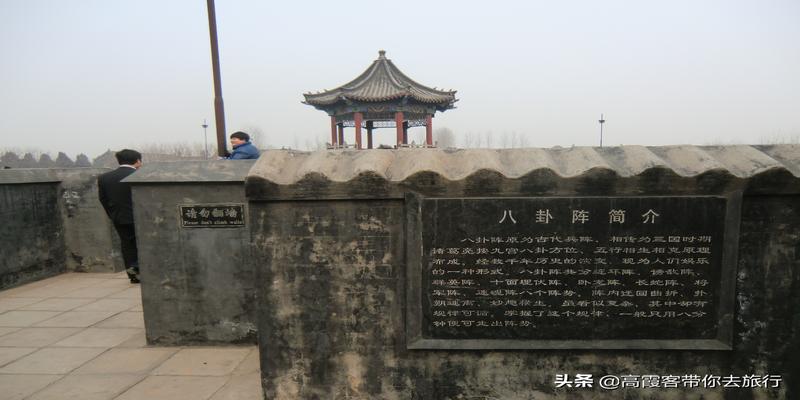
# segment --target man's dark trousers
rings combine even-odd
[[[133,269],[133,271],[128,271],[129,278],[135,278],[138,273],[138,256],[135,232],[135,226],[132,224],[113,224],[116,230],[120,239],[122,256],[126,269]],[[135,272],[135,274],[131,274],[131,272]]]

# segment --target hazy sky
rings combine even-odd
[[[527,145],[541,147],[598,144],[598,116],[605,113],[604,144],[668,144],[753,143],[800,136],[800,1],[474,1],[346,1],[314,2],[216,1],[221,59],[223,92],[228,132],[258,128],[264,133],[258,147],[301,147],[329,139],[329,118],[322,112],[301,103],[303,92],[334,88],[353,79],[370,65],[382,48],[401,70],[422,84],[458,90],[458,108],[436,115],[433,128],[448,127],[458,136],[493,134],[495,148],[513,133],[526,138]],[[204,0],[47,0],[0,0],[0,148],[37,148],[51,152],[64,151],[72,157],[82,151],[93,157],[106,150],[157,142],[203,142],[202,119],[209,120],[209,140],[214,138],[213,88],[206,7]],[[376,130],[379,142],[394,143],[393,130]]]

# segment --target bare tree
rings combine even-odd
[[[493,133],[490,129],[489,131],[485,132],[485,143],[487,148],[491,148],[493,144]]]
[[[144,161],[166,161],[189,160],[201,160],[206,158],[203,143],[195,142],[176,142],[166,143],[163,142],[159,143],[152,143],[142,144],[136,147],[143,155]]]
[[[473,133],[471,132],[467,132],[462,136],[463,138],[463,148],[469,148],[473,147],[474,137]]]
[[[59,152],[56,159],[55,163],[57,167],[66,168],[74,167],[74,162],[63,152]]]
[[[115,156],[115,152],[109,149],[97,157],[93,159],[92,166],[100,168],[112,168],[118,165]]]
[[[6,151],[0,160],[3,167],[8,167],[15,168],[19,167],[20,162],[20,158],[15,152],[11,151]]]
[[[774,133],[769,135],[764,135],[760,137],[759,144],[765,144],[769,145],[774,144],[800,144],[800,133],[790,134],[786,134]]]
[[[529,147],[528,137],[526,135],[522,134],[521,133],[518,137],[518,143],[520,148],[525,148]]]
[[[326,148],[324,143],[323,142],[319,140],[319,136],[315,136],[313,140],[311,139],[306,139],[304,145],[305,143],[305,150],[310,151],[321,150]]]
[[[36,168],[38,165],[36,159],[32,153],[26,153],[23,157],[21,161],[20,159],[19,166],[21,168]]]
[[[75,163],[75,167],[92,167],[91,163],[89,159],[85,154],[82,153],[77,155]]]
[[[52,168],[56,167],[56,163],[52,159],[49,154],[45,153],[44,153],[40,155],[38,163],[38,167],[43,168]]]
[[[444,127],[440,127],[433,131],[434,140],[437,146],[441,148],[450,148],[456,146],[456,140],[455,136],[453,132],[450,128]]]
[[[508,132],[503,132],[501,136],[501,141],[500,148],[509,148],[510,144],[510,138]]]

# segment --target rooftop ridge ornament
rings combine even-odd
[[[361,150],[361,125],[367,129],[368,148],[372,148],[372,130],[381,127],[386,127],[393,122],[397,132],[396,147],[408,147],[408,126],[426,126],[426,147],[434,147],[432,139],[432,119],[436,111],[442,112],[454,108],[456,91],[440,89],[423,85],[415,81],[398,69],[390,59],[386,58],[386,50],[380,49],[378,58],[363,72],[354,79],[333,89],[314,93],[305,93],[303,103],[324,111],[331,117],[331,148],[346,148],[343,132],[345,126],[355,126],[355,147]]]

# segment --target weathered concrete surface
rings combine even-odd
[[[387,164],[365,152],[300,155],[287,152],[283,161],[271,160],[269,151],[247,177],[251,224],[259,292],[259,335],[264,393],[267,399],[583,399],[790,399],[800,396],[800,361],[800,302],[793,299],[800,286],[800,181],[797,166],[797,146],[769,148],[778,164],[763,159],[761,150],[747,146],[706,150],[655,148],[636,158],[642,167],[621,168],[619,162],[593,158],[602,151],[564,150],[569,157],[546,161],[547,152],[520,152],[541,160],[518,159],[523,167],[510,166],[504,174],[480,161],[444,160],[434,167]],[[635,350],[432,351],[406,349],[405,324],[406,252],[404,190],[432,196],[566,196],[703,195],[744,192],[740,230],[736,316],[733,351]],[[782,375],[781,388],[674,388],[605,390],[598,388],[555,388],[556,373],[606,375]],[[319,171],[302,161],[292,165],[291,157],[314,157],[338,160],[317,164]],[[662,166],[647,154],[664,154],[675,163]],[[531,169],[529,164],[540,162],[553,167]],[[627,151],[627,147],[602,149],[607,153]],[[302,168],[289,178],[273,167],[291,175],[292,168]],[[515,157],[499,150],[499,159]]]
[[[110,170],[102,168],[71,168],[52,170],[53,174],[60,179],[59,192],[60,197],[59,201],[63,217],[64,237],[66,248],[66,267],[68,271],[83,272],[118,272],[124,269],[119,248],[119,239],[98,198],[97,176]]]
[[[737,292],[738,308],[737,312],[736,349],[732,364],[734,370],[756,369],[776,371],[785,375],[786,383],[785,397],[775,397],[791,399],[800,397],[800,295],[800,204],[800,195],[745,196],[742,213]]]
[[[256,332],[253,271],[250,259],[250,226],[225,228],[181,228],[179,205],[246,203],[243,186],[244,178],[253,161],[218,161],[209,162],[149,163],[124,181],[132,183],[145,322],[148,343],[165,345],[254,342]]]
[[[255,160],[215,160],[211,161],[187,161],[147,163],[134,174],[127,178],[125,182],[138,183],[154,183],[158,182],[165,183],[186,183],[209,182],[243,182],[250,168],[255,164]]]
[[[88,272],[112,272],[122,270],[122,265],[118,248],[118,240],[111,224],[98,200],[96,180],[98,175],[108,170],[106,169],[90,168],[55,168],[53,169],[13,169],[0,171],[0,185],[18,185],[42,182],[53,182],[57,187],[53,200],[58,204],[60,223],[60,231],[54,233],[60,237],[57,248],[65,254],[59,256],[67,271]],[[27,229],[39,229],[35,225]]]
[[[796,176],[800,176],[800,145],[740,146],[681,146],[650,147],[640,146],[598,147],[499,149],[423,149],[328,151],[304,152],[277,150],[267,151],[254,168],[251,175],[279,185],[290,185],[301,181],[309,175],[321,175],[331,182],[348,182],[365,173],[371,173],[391,182],[402,182],[421,172],[436,174],[449,181],[463,180],[481,170],[493,171],[507,178],[519,178],[538,170],[549,170],[561,178],[575,177],[593,169],[611,170],[621,177],[637,176],[650,169],[668,169],[680,176],[689,177],[714,170],[724,170],[736,177],[742,178],[775,169],[787,169]]]
[[[552,195],[556,193],[582,195],[586,193],[610,194],[628,191],[629,187],[643,186],[655,194],[708,192],[716,189],[708,185],[747,185],[747,192],[756,193],[763,187],[766,193],[792,193],[800,172],[800,145],[776,145],[772,146],[677,146],[655,147],[631,146],[596,148],[579,147],[567,149],[470,149],[456,150],[422,149],[299,152],[279,150],[267,151],[255,166],[247,179],[247,195],[250,200],[303,199],[403,198],[406,191],[411,190],[430,196],[460,196],[479,192],[485,195]],[[686,178],[697,178],[689,181],[690,187],[682,186]],[[608,177],[626,178],[609,180]]]
[[[58,199],[58,182],[49,171],[22,171],[18,173],[7,170],[0,174],[0,250],[0,290],[58,274],[65,271],[64,233]]]
[[[65,265],[60,266],[68,271],[87,272],[113,272],[122,270],[122,263],[119,253],[119,245],[114,230],[97,198],[97,176],[109,169],[97,168],[53,168],[49,169],[13,169],[0,171],[0,185],[19,185],[41,182],[51,182],[58,186],[53,199],[59,208],[60,231],[52,233],[58,235],[63,246],[58,248],[65,253],[57,258]],[[41,229],[38,225],[34,224],[26,229]],[[54,225],[49,228],[55,229]]]

